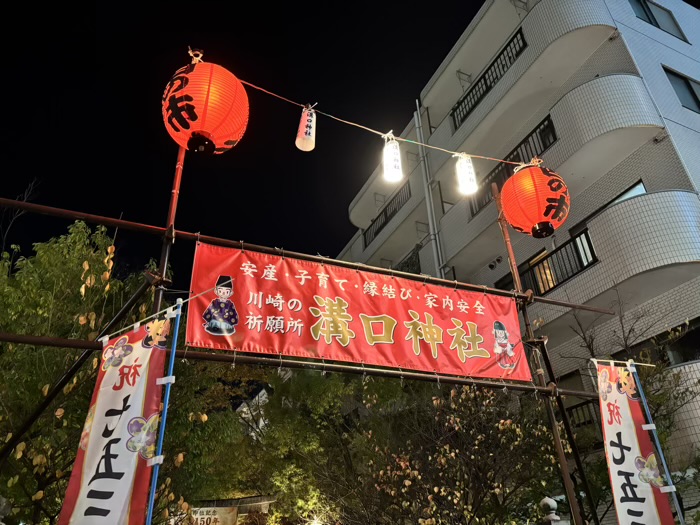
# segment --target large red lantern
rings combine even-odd
[[[565,222],[569,212],[570,200],[568,189],[562,178],[556,173],[544,167],[540,167],[541,160],[537,159],[530,164],[517,168],[513,176],[506,180],[501,191],[501,202],[503,214],[508,223],[516,230],[536,238],[548,237]]]
[[[162,102],[162,114],[167,131],[176,143],[190,151],[208,154],[221,154],[236,145],[245,132],[249,115],[249,106],[247,94],[241,82],[229,71],[218,65],[201,61],[201,53],[195,53],[193,63],[179,69],[168,83],[164,92]]]

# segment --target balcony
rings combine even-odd
[[[576,87],[561,97],[550,109],[549,116],[530,132],[505,159],[514,161],[529,160],[535,154],[542,156],[546,165],[561,175],[567,183],[572,199],[576,199],[589,187],[654,138],[663,129],[663,123],[641,78],[632,75],[615,74],[594,79]],[[479,270],[500,252],[502,244],[496,218],[495,206],[491,205],[490,182],[494,181],[500,184],[510,176],[512,167],[503,163],[494,168],[485,178],[474,199],[458,201],[441,219],[441,239],[446,262],[468,275]]]
[[[476,81],[472,84],[471,88],[467,91],[450,112],[453,123],[454,129],[458,129],[479,103],[491,90],[495,85],[504,75],[527,46],[523,35],[522,28],[520,28],[493,61]]]
[[[363,231],[364,247],[368,247],[382,230],[396,214],[411,198],[411,188],[409,180],[402,186],[392,198],[381,210],[377,216],[371,223],[368,228]]]
[[[674,190],[642,194],[608,207],[588,222],[588,242],[596,248],[593,254],[599,261],[587,270],[584,278],[572,276],[563,285],[552,288],[547,297],[573,303],[608,308],[617,301],[621,301],[624,311],[642,304],[697,277],[700,273],[700,197],[694,192]],[[530,307],[530,317],[542,319],[541,333],[548,336],[552,349],[573,337],[570,327],[574,323],[572,311],[551,308],[537,303]],[[583,324],[593,326],[610,318],[589,312],[580,311],[576,313]]]
[[[465,54],[461,48],[451,63],[443,66],[442,72],[422,94],[423,103],[429,108],[432,122],[440,122],[428,140],[430,144],[454,151],[484,152],[502,158],[493,148],[514,134],[513,123],[526,122],[546,104],[607,40],[615,30],[615,25],[603,0],[580,1],[576,0],[540,0],[514,30],[505,47],[485,67],[467,93],[459,98],[459,103],[446,108],[444,99],[451,93],[443,77],[456,69],[470,72],[469,56],[480,57],[481,49],[467,41],[462,45],[471,52]],[[450,164],[450,157],[442,152],[429,151],[430,162],[438,180],[448,175],[449,168],[442,175],[443,167]]]
[[[598,262],[588,231],[584,231],[535,262],[529,264],[527,268],[520,269],[520,276],[523,290],[531,289],[538,297],[544,295],[560,286],[594,264]],[[496,287],[507,290],[513,290],[512,276],[508,276],[500,282],[496,283]]]

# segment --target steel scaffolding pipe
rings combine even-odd
[[[299,253],[263,246],[173,229],[169,233],[167,228],[47,206],[0,197],[0,207],[4,207],[73,220],[81,220],[106,226],[160,236],[165,236],[192,241],[199,241],[214,245],[240,249],[247,249],[258,252],[344,267],[414,280],[447,287],[501,296],[512,297],[522,302],[534,302],[610,315],[616,314],[612,310],[536,296],[530,293],[515,290],[509,291],[494,288],[410,273],[325,257]]]
[[[523,383],[487,380],[396,369],[385,369],[333,362],[328,362],[275,357],[269,357],[262,355],[235,352],[215,353],[186,350],[176,350],[176,358],[238,364],[245,364],[298,369],[316,370],[328,372],[350,373],[362,375],[436,382],[440,383],[503,389],[525,392],[537,392],[547,396],[556,395],[555,389],[561,395],[589,399],[597,399],[599,395],[589,392],[557,388],[552,384],[545,386]],[[16,334],[0,332],[0,342],[64,348],[74,348],[94,351],[103,349],[102,344],[96,341]]]

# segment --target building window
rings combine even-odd
[[[664,68],[664,70],[673,88],[677,95],[682,106],[695,112],[700,113],[700,83],[677,73]]]
[[[629,0],[633,10],[637,17],[652,25],[657,27],[674,36],[687,42],[687,40],[682,32],[671,11],[647,0]]]

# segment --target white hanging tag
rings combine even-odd
[[[175,380],[175,376],[167,376],[159,378],[156,379],[156,385],[174,384]]]
[[[295,142],[296,147],[302,151],[307,152],[313,150],[315,146],[316,124],[316,114],[314,110],[309,107],[305,107],[302,112]]]
[[[656,430],[656,425],[652,423],[650,424],[643,424],[642,427],[643,430]]]

